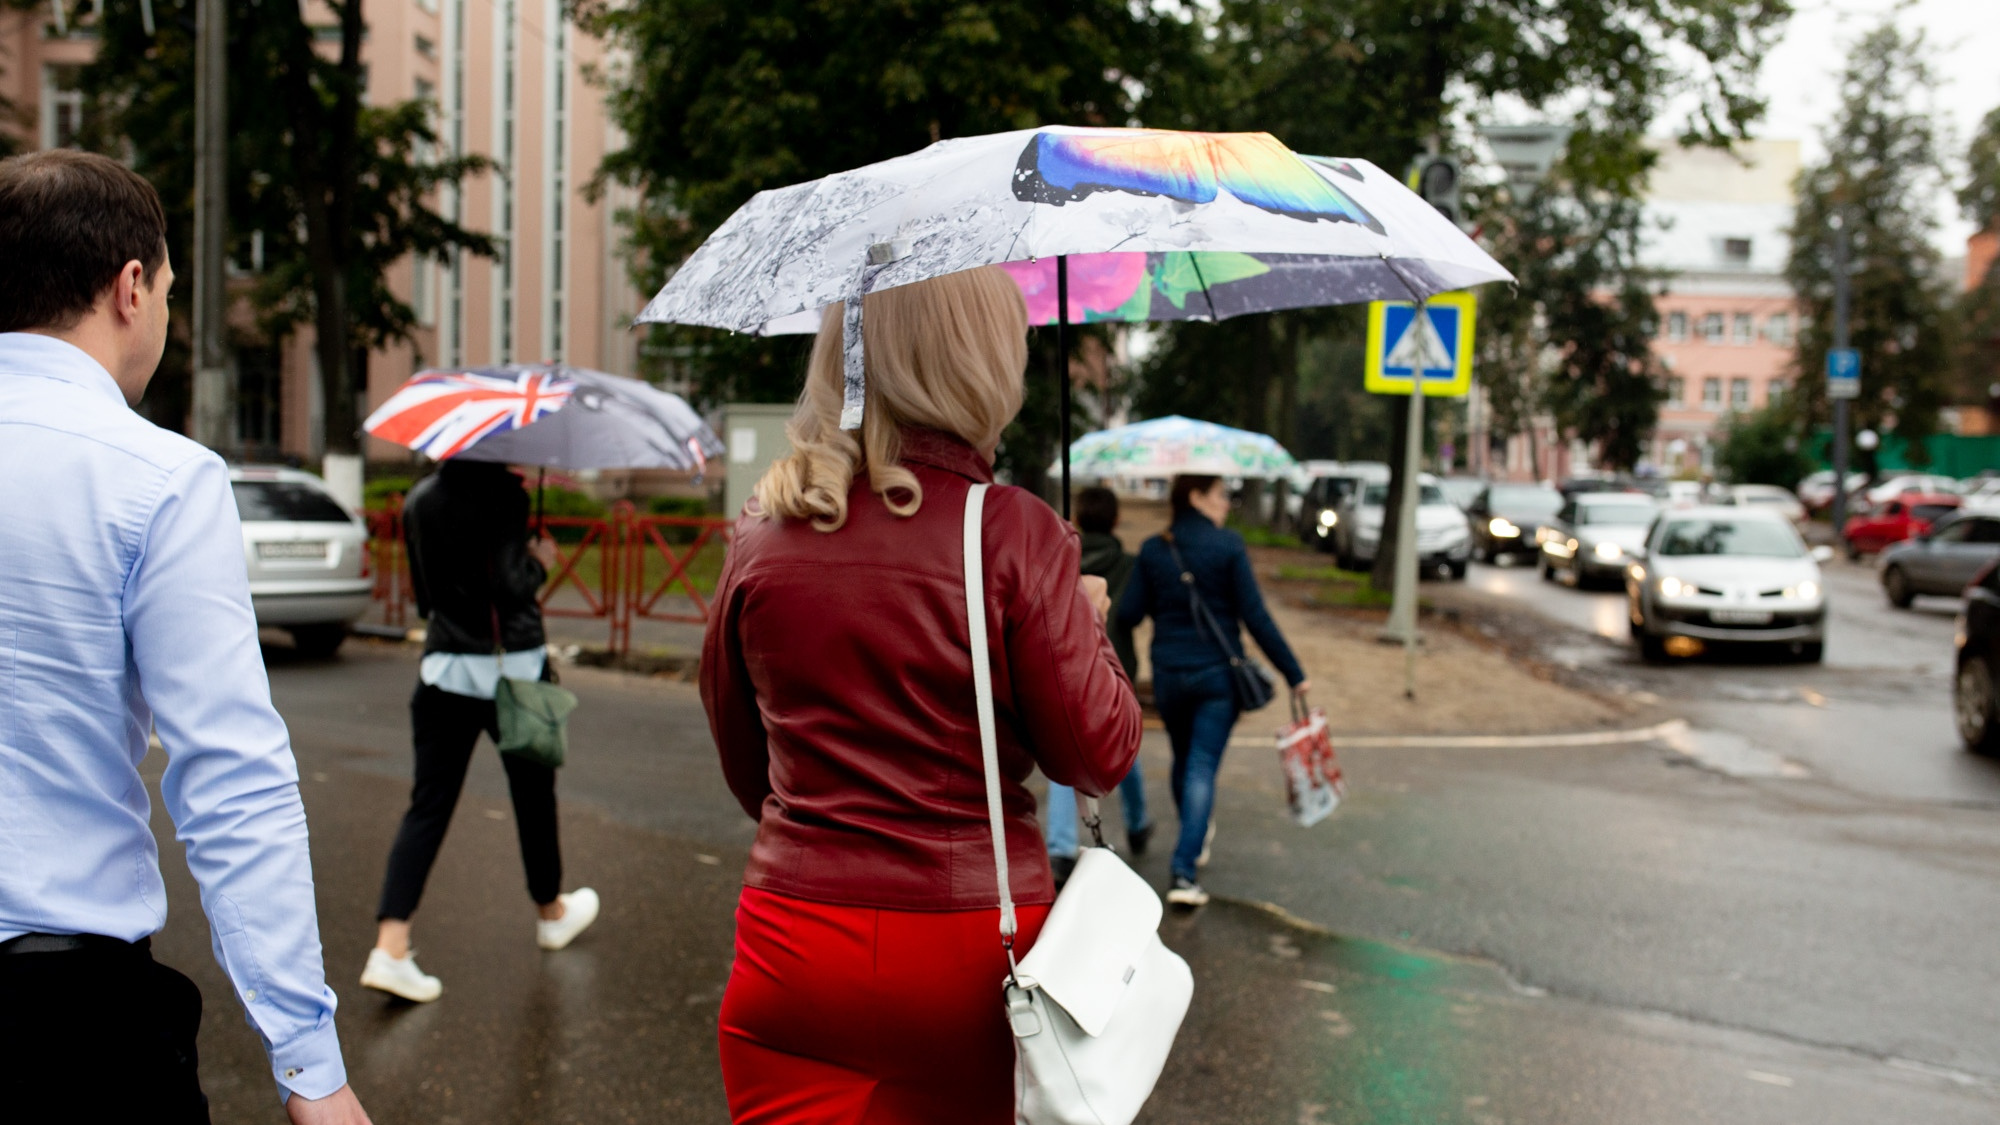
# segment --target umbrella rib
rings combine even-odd
[[[1208,305],[1211,323],[1218,323],[1221,318],[1217,315],[1211,292],[1201,269],[1199,256],[1199,252],[1189,251],[1190,263],[1196,274],[1205,301]]]

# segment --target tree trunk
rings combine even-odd
[[[1370,569],[1370,585],[1375,591],[1386,592],[1393,590],[1395,573],[1394,560],[1400,537],[1400,511],[1405,461],[1408,447],[1407,434],[1410,404],[1409,396],[1398,395],[1391,398],[1391,448],[1389,460],[1391,477],[1383,508],[1383,517],[1377,550]]]

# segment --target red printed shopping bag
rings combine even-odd
[[[1324,819],[1336,809],[1346,793],[1344,778],[1328,732],[1326,712],[1318,707],[1307,709],[1294,697],[1294,720],[1277,734],[1277,744],[1286,782],[1287,798],[1290,815],[1301,827],[1308,827]]]

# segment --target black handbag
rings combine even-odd
[[[1240,710],[1244,712],[1256,711],[1270,704],[1275,697],[1276,691],[1271,677],[1258,663],[1246,656],[1237,656],[1218,622],[1200,597],[1192,574],[1186,566],[1170,536],[1162,536],[1180,572],[1181,580],[1189,595],[1192,614],[1199,625],[1205,629],[1228,661],[1233,688]]]

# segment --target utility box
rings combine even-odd
[[[735,403],[723,407],[723,438],[727,448],[724,516],[734,521],[753,494],[756,485],[770,465],[791,452],[784,428],[795,412],[794,404]]]

